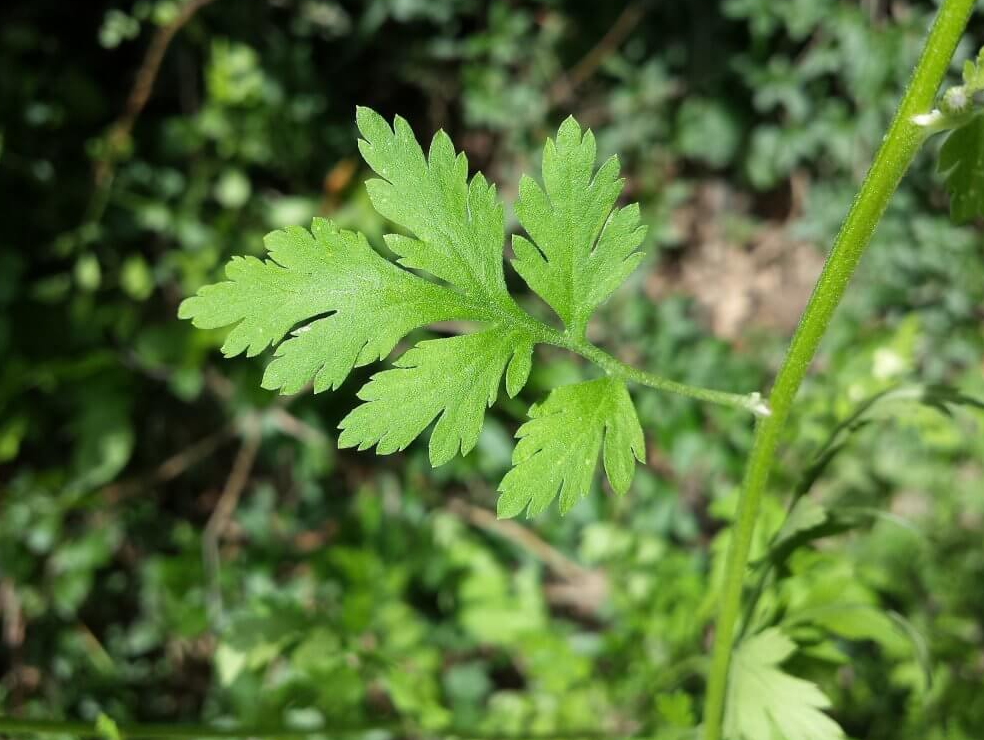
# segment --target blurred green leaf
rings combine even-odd
[[[815,684],[789,675],[778,667],[796,651],[795,644],[778,629],[772,628],[746,639],[739,644],[732,659],[725,726],[725,734],[738,740],[753,740],[770,737],[786,740],[836,740],[844,737],[843,730],[821,710],[830,708],[830,701]]]
[[[950,211],[952,219],[959,223],[967,221],[976,216],[984,215],[984,116],[977,115],[969,122],[948,134],[939,154],[938,171],[944,176],[950,199]]]

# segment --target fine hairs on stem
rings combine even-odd
[[[776,448],[797,392],[837,305],[894,191],[929,132],[915,118],[932,110],[939,87],[974,6],[974,0],[944,0],[930,31],[917,64],[884,139],[839,232],[788,349],[769,398],[772,414],[757,421],[752,451],[747,464],[726,565],[726,572],[715,630],[713,654],[706,695],[703,740],[721,740],[729,669],[751,545],[762,496],[773,466]]]

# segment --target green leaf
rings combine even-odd
[[[575,335],[582,336],[589,316],[633,271],[644,255],[637,250],[645,235],[645,227],[639,225],[639,209],[637,204],[618,209],[613,207],[623,187],[617,157],[610,157],[595,173],[596,143],[590,130],[583,133],[578,123],[570,116],[560,127],[555,140],[548,140],[544,150],[542,168],[543,188],[527,175],[521,179],[516,210],[518,219],[533,241],[518,235],[513,238],[515,257],[512,264],[528,285],[546,301]]]
[[[297,226],[273,232],[264,239],[270,258],[236,257],[225,267],[229,281],[207,286],[181,304],[178,314],[200,328],[216,328],[234,324],[221,350],[228,358],[243,353],[252,356],[277,343],[298,324],[296,336],[280,345],[262,380],[265,388],[295,393],[313,378],[316,391],[338,388],[353,367],[368,364],[387,355],[399,340],[411,330],[436,321],[468,317],[471,313],[454,292],[432,284],[394,265],[375,253],[361,234],[339,230],[330,220],[314,219],[311,232]]]
[[[777,628],[770,628],[744,640],[734,652],[730,670],[724,735],[729,740],[838,740],[844,737],[843,731],[823,710],[830,707],[830,701],[815,684],[789,675],[778,667],[796,651],[795,643]]]
[[[825,508],[811,499],[805,497],[798,500],[789,513],[779,530],[773,538],[772,547],[779,548],[796,535],[803,532],[809,531],[825,523],[829,516]]]
[[[100,713],[97,717],[95,723],[95,731],[97,736],[103,740],[123,740],[123,736],[114,720],[108,715],[104,713]]]
[[[503,273],[504,212],[495,190],[479,172],[468,180],[468,162],[441,130],[434,136],[426,156],[404,118],[396,117],[392,126],[370,108],[358,108],[359,151],[379,177],[366,183],[370,198],[378,213],[409,232],[384,237],[398,259],[396,265],[372,249],[363,234],[341,230],[330,221],[315,218],[310,231],[293,226],[266,236],[268,260],[238,256],[226,266],[228,281],[204,287],[181,304],[178,315],[205,329],[232,326],[222,348],[225,356],[256,355],[271,345],[277,348],[262,380],[265,388],[293,394],[312,382],[315,392],[340,387],[352,369],[385,358],[402,338],[417,328],[447,320],[475,321],[483,325],[477,333],[419,343],[396,362],[393,369],[375,374],[358,394],[364,402],[341,421],[340,447],[376,448],[381,455],[404,449],[433,423],[429,459],[436,466],[475,447],[487,408],[495,401],[502,378],[511,397],[520,392],[530,373],[535,341],[560,342],[559,333],[528,316],[509,295]],[[614,158],[593,175],[595,140],[570,118],[547,148],[543,169],[547,195],[527,178],[519,211],[547,259],[518,256],[525,277],[552,297],[558,289],[567,296],[563,316],[581,335],[590,312],[614,290],[642,256],[635,251],[645,231],[638,224],[638,206],[612,210],[622,186]],[[613,489],[624,493],[632,478],[635,456],[642,460],[644,440],[624,384],[605,380],[556,392],[521,430],[514,469],[503,482],[510,506],[542,510],[561,486],[564,511],[590,487],[598,452],[602,450]],[[561,423],[560,446],[532,432],[548,429]],[[570,418],[539,419],[562,407]]]
[[[975,61],[968,60],[964,62],[962,73],[964,85],[969,96],[984,89],[984,47],[978,53]]]
[[[791,556],[802,547],[818,540],[848,532],[878,521],[886,522],[903,529],[921,539],[925,539],[924,533],[911,522],[900,516],[871,507],[839,506],[832,511],[814,503],[807,504],[809,511],[799,511],[803,501],[810,499],[802,499],[797,502],[771,544],[765,556],[754,565],[760,566],[768,564],[776,568],[783,568]],[[816,520],[810,521],[816,515]]]
[[[901,384],[886,388],[862,400],[849,415],[834,426],[826,439],[816,452],[797,482],[793,492],[793,505],[808,493],[830,464],[847,446],[852,436],[872,422],[870,415],[872,409],[894,402],[917,403],[933,408],[947,416],[952,416],[954,408],[963,407],[984,410],[984,401],[969,395],[954,387],[941,384]]]
[[[890,610],[887,614],[897,629],[903,633],[911,646],[913,654],[922,671],[924,683],[927,688],[931,688],[934,682],[932,658],[929,646],[925,637],[911,622],[902,615]]]
[[[966,124],[950,133],[940,151],[938,166],[938,171],[944,175],[946,188],[950,196],[950,206],[951,218],[956,222],[960,223],[984,214],[984,116],[978,115]]]
[[[391,128],[378,113],[360,106],[357,110],[357,123],[363,137],[358,146],[366,162],[382,179],[370,179],[366,184],[373,205],[380,214],[414,234],[416,238],[399,235],[386,236],[387,245],[400,257],[399,262],[406,267],[422,269],[453,285],[465,295],[477,300],[484,300],[513,315],[519,311],[506,290],[502,259],[504,235],[503,207],[497,199],[495,186],[488,184],[480,172],[467,181],[468,164],[464,153],[455,153],[450,138],[441,130],[434,135],[426,158],[407,121],[397,115]]]
[[[655,702],[657,712],[661,720],[671,727],[678,728],[692,728],[696,723],[692,699],[690,695],[683,691],[676,691],[657,695]]]
[[[784,615],[783,623],[790,631],[800,624],[811,624],[846,640],[870,640],[896,652],[905,646],[904,634],[896,627],[896,623],[888,613],[871,604],[848,601],[828,601],[818,605],[801,609],[794,609]]]
[[[507,389],[512,396],[522,388],[529,372],[532,344],[523,333],[492,329],[478,333],[421,342],[395,362],[396,368],[376,374],[359,392],[359,397],[365,402],[345,417],[339,426],[343,430],[338,442],[340,448],[357,446],[361,450],[377,445],[377,453],[386,454],[403,449],[439,416],[430,441],[430,458],[434,467],[447,462],[460,450],[464,456],[476,445],[486,409],[495,402],[503,372],[507,374]]]
[[[829,524],[829,512],[821,505],[809,498],[804,496],[794,502],[780,528],[773,537],[766,556],[773,564],[781,566],[795,549],[810,541],[820,533],[826,531],[824,525]]]
[[[506,474],[499,487],[498,514],[500,518],[513,517],[525,510],[530,518],[544,510],[560,492],[560,512],[567,512],[578,499],[586,495],[592,483],[598,458],[602,454],[606,474],[615,493],[624,494],[630,485],[634,472],[635,460],[645,461],[644,436],[625,384],[608,377],[554,389],[544,403],[530,407],[530,420],[521,426],[517,433],[519,440],[513,455],[513,468]]]

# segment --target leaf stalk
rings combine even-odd
[[[659,390],[669,392],[703,401],[748,411],[759,417],[769,416],[771,412],[769,405],[758,392],[747,394],[737,394],[683,383],[633,367],[621,361],[586,341],[582,341],[564,346],[588,359],[606,371],[609,375]]]

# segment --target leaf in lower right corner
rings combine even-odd
[[[735,650],[730,671],[724,734],[726,740],[843,740],[844,732],[823,710],[829,708],[831,702],[814,683],[794,677],[783,671],[779,666],[796,651],[796,644],[778,628],[770,628],[744,640]]]
[[[950,206],[951,218],[958,223],[965,222],[977,216],[984,216],[984,116],[979,115],[963,126],[951,132],[940,150],[938,171],[944,175],[946,188],[950,196]]]

